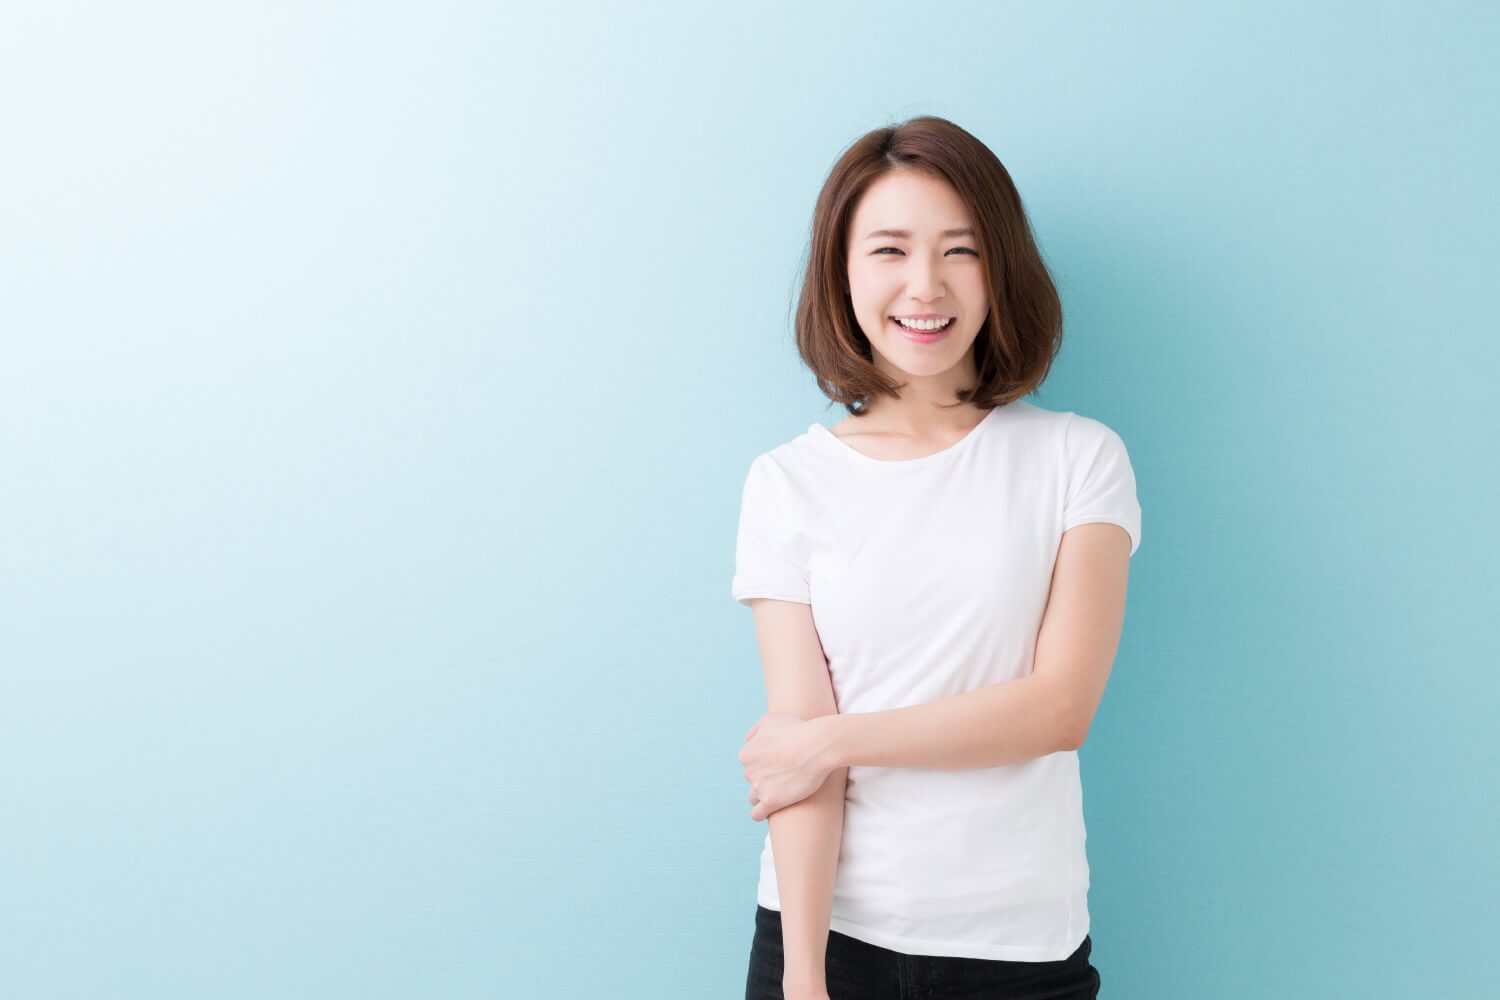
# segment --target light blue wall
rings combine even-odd
[[[1145,517],[1120,655],[1083,757],[1096,961],[1111,999],[1484,996],[1493,975],[1476,959],[1497,921],[1497,439],[1496,13],[1481,3],[1214,3],[308,4],[8,4],[0,16],[0,463],[0,995],[22,998],[704,998],[742,995],[760,841],[735,753],[764,702],[750,616],[729,597],[739,491],[751,458],[818,422],[836,421],[794,355],[788,318],[816,188],[843,147],[865,130],[925,112],[952,118],[991,145],[1014,174],[1065,299],[1069,341],[1037,404],[1103,419],[1130,447]]]

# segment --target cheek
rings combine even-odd
[[[849,276],[851,295],[854,301],[856,312],[880,313],[893,293],[888,282],[883,282],[879,275],[856,269],[852,269]]]
[[[975,272],[967,283],[967,294],[971,299],[988,305],[988,294],[984,273],[976,268]]]
[[[852,297],[857,301],[866,296],[869,282],[868,277],[860,268],[850,267],[847,273],[847,277]]]

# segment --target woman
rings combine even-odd
[[[864,135],[839,158],[819,196],[796,325],[799,351],[825,393],[851,414],[830,429],[819,424],[752,461],[743,491],[732,593],[753,610],[769,709],[750,730],[741,754],[755,820],[767,819],[746,1000],[879,1000],[886,997],[1094,997],[1100,980],[1089,960],[1088,878],[1077,754],[1106,685],[1123,622],[1129,559],[1139,544],[1140,514],[1132,469],[1121,438],[1097,420],[1024,402],[1044,379],[1061,341],[1061,307],[1012,181],[997,157],[968,132],[941,118],[923,117]]]

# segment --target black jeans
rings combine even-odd
[[[1087,935],[1073,955],[1058,961],[1034,962],[904,954],[867,943],[831,930],[826,951],[825,972],[830,1000],[960,1000],[1095,1000],[1101,979],[1089,960],[1091,941]],[[780,912],[757,905],[755,932],[750,955],[745,1000],[782,1000],[783,958]]]

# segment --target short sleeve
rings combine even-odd
[[[799,603],[811,603],[806,561],[799,557],[798,533],[792,519],[792,509],[782,477],[766,456],[762,455],[752,463],[744,485],[737,535],[734,573],[731,588],[735,602],[747,606],[750,598],[763,597]]]
[[[1142,513],[1138,503],[1134,473],[1123,441],[1114,431],[1100,421],[1070,413],[1065,435],[1068,478],[1061,531],[1086,523],[1101,522],[1115,523],[1125,528],[1131,539],[1131,556],[1139,548]]]

